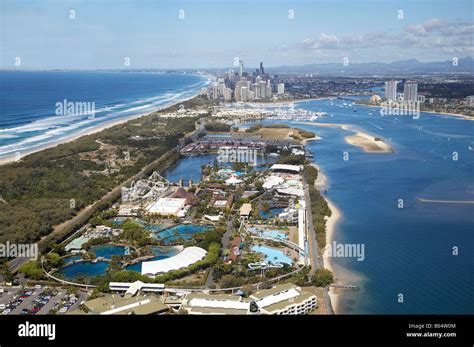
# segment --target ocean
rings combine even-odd
[[[339,313],[420,314],[465,314],[474,312],[474,204],[425,203],[419,199],[474,201],[474,122],[457,117],[424,113],[417,120],[410,116],[380,116],[378,109],[357,105],[346,107],[343,100],[319,100],[298,103],[297,107],[329,113],[319,122],[326,123],[348,124],[359,130],[384,138],[396,151],[392,154],[371,154],[345,143],[344,137],[353,133],[336,128],[293,123],[298,127],[314,132],[323,139],[308,142],[308,148],[314,155],[314,159],[329,179],[327,197],[342,211],[342,217],[336,227],[334,241],[344,244],[363,244],[365,252],[363,262],[353,258],[333,258],[332,262],[338,283],[357,285],[361,290],[345,291],[340,300]],[[68,72],[0,72],[0,157],[46,144],[105,122],[144,113],[194,93],[209,82],[205,77],[190,75],[164,75],[144,73]],[[65,100],[95,103],[96,114],[93,120],[86,116],[55,116],[55,103]],[[193,161],[196,175],[188,176],[192,170],[188,165],[175,167],[169,174],[176,180],[180,178],[198,180],[202,159]],[[271,123],[289,123],[285,121],[266,120]],[[398,208],[402,199],[404,208]]]
[[[139,72],[86,72],[46,71],[42,72],[0,71],[0,158],[26,152],[61,140],[107,123],[150,112],[158,108],[191,96],[209,83],[209,79],[203,76],[184,74],[163,74]],[[84,103],[88,107],[68,109],[68,106],[61,109],[58,104],[65,105]],[[95,113],[86,112],[94,107]]]
[[[334,241],[340,244],[364,244],[365,259],[331,257],[338,284],[356,284],[361,289],[356,291],[345,290],[340,297],[339,313],[376,314],[463,314],[474,313],[474,204],[426,203],[418,199],[474,201],[474,121],[452,116],[421,113],[419,120],[409,116],[380,116],[379,109],[359,105],[349,106],[347,101],[335,99],[301,102],[295,106],[310,110],[327,112],[328,116],[317,122],[347,124],[358,130],[381,137],[395,148],[394,154],[367,153],[346,143],[344,137],[353,133],[339,128],[314,126],[293,123],[298,127],[314,132],[323,139],[309,142],[308,148],[314,155],[314,160],[329,179],[327,196],[343,213],[334,233]],[[270,123],[285,123],[285,121],[266,121]],[[344,160],[345,151],[349,160]]]

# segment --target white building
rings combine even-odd
[[[283,183],[284,181],[284,179],[278,176],[268,176],[270,177],[266,178],[264,182],[262,187],[265,189],[271,189]]]
[[[404,85],[404,101],[407,101],[414,102],[418,101],[418,85],[416,82],[410,81],[406,81]]]
[[[296,173],[294,174],[300,173],[301,169],[301,166],[297,165],[281,164],[273,164],[271,168],[272,171],[278,171]]]
[[[234,90],[234,94],[236,102],[237,101],[241,101],[241,87],[238,85],[237,85]]]
[[[266,98],[271,98],[272,96],[272,90],[271,86],[267,85],[266,88],[266,95],[265,93]]]
[[[384,86],[385,92],[385,99],[389,100],[393,100],[393,101],[397,100],[397,87],[398,81],[392,80],[385,82],[385,88]]]
[[[287,284],[277,285],[272,288],[259,291],[255,293],[248,298],[243,298],[237,295],[219,294],[188,294],[183,301],[180,308],[193,315],[213,315],[236,314],[240,315],[247,314],[290,315],[299,315],[306,314],[318,307],[317,298],[314,294],[308,292],[304,292],[301,288],[293,284],[289,283]]]
[[[180,269],[185,268],[205,258],[207,253],[207,251],[199,247],[193,247],[188,247],[178,254],[174,256],[164,259],[153,261],[146,261],[142,263],[142,269],[141,271],[142,275],[151,276],[151,277],[171,271]]]
[[[467,106],[472,107],[474,107],[474,95],[470,95],[472,96],[467,96],[466,99]]]
[[[303,292],[300,287],[290,283],[286,284],[278,285],[272,288],[259,291],[249,297],[254,299],[262,314],[277,315],[300,315],[308,313],[317,307],[317,296],[308,292]]]
[[[260,96],[263,100],[264,99],[267,97],[266,94],[266,83],[265,81],[261,81],[259,82],[260,88]]]
[[[277,93],[280,95],[285,93],[285,87],[284,83],[279,83],[277,86]]]
[[[133,296],[134,295],[141,291],[148,292],[162,292],[165,288],[164,284],[148,283],[144,283],[140,281],[136,281],[132,283],[126,282],[109,282],[109,289],[113,291],[124,291],[125,293]]]
[[[306,210],[305,201],[302,199],[300,203],[301,205],[299,209],[298,210],[298,245],[301,249],[305,250],[306,248],[306,232],[307,228],[306,223]],[[306,265],[306,260],[305,255],[300,252],[299,251],[300,260],[299,258],[299,263],[303,265]]]
[[[158,200],[147,207],[147,213],[154,214],[168,215],[172,215],[177,216],[181,210],[183,210],[185,206],[186,199],[182,198],[159,198]]]
[[[225,88],[224,91],[224,100],[227,101],[231,101],[232,99],[232,90],[229,88]]]

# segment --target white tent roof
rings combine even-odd
[[[214,300],[211,295],[209,298],[193,298],[188,301],[188,305],[197,307],[201,307],[220,308],[230,309],[249,310],[249,302],[245,302],[236,300]]]
[[[257,301],[256,302],[259,307],[263,308],[274,304],[282,301],[291,299],[299,296],[301,294],[294,288],[292,288],[288,290],[280,293],[268,296],[265,297]]]
[[[294,172],[299,173],[301,169],[301,167],[297,165],[279,164],[274,164],[271,168],[271,170],[279,170],[290,171]]]
[[[188,247],[178,254],[172,257],[160,260],[145,262],[142,263],[142,275],[151,275],[153,276],[160,273],[165,273],[174,270],[187,267],[192,264],[202,259],[207,255],[207,251],[199,247],[193,247]]]
[[[265,181],[263,185],[263,188],[268,189],[270,189],[284,182],[284,179],[278,176],[269,176]]]
[[[302,197],[304,196],[304,193],[303,189],[291,188],[283,188],[281,189],[277,189],[278,193],[284,194],[287,195],[292,195]]]
[[[226,184],[231,185],[242,183],[243,181],[234,176],[232,176],[226,180]]]
[[[155,202],[151,204],[148,208],[148,213],[152,213],[173,214],[176,213],[185,206],[186,199],[182,198],[160,198]]]

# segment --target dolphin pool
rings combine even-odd
[[[270,230],[261,229],[256,227],[252,227],[248,229],[252,234],[260,236],[273,238],[278,239],[283,239],[287,240],[289,236],[285,234],[284,231],[276,229]]]
[[[108,262],[103,261],[99,261],[95,263],[89,261],[85,262],[81,262],[67,265],[56,273],[68,280],[72,280],[80,276],[92,277],[105,274],[106,270],[108,266]]]
[[[171,257],[179,253],[180,251],[179,247],[152,247],[152,252],[155,256],[152,258],[145,260],[148,261],[152,261],[164,259]],[[141,272],[141,268],[142,262],[139,262],[134,264],[126,266],[125,269],[131,271]]]
[[[117,246],[105,244],[106,245],[99,245],[93,246],[90,248],[90,252],[94,253],[97,258],[101,257],[105,259],[110,259],[115,255],[119,256],[125,254],[125,247],[123,246]]]
[[[293,263],[292,262],[291,258],[284,254],[284,252],[280,250],[266,246],[262,245],[255,245],[250,248],[254,252],[260,253],[265,255],[265,261],[267,261],[274,264],[279,262],[281,263],[285,263],[290,265]]]
[[[208,231],[212,228],[206,225],[192,224],[180,224],[156,233],[155,232],[155,237],[159,240],[165,245],[170,243],[179,239],[190,240],[194,234],[203,233]]]
[[[261,210],[259,210],[259,215],[265,219],[274,218],[278,217],[280,213],[283,213],[285,209],[283,208],[271,208],[267,211]]]

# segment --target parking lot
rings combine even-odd
[[[0,297],[0,314],[6,315],[10,314],[17,315],[54,314],[64,314],[68,311],[78,308],[81,302],[86,300],[88,294],[80,290],[74,290],[73,292],[58,288],[37,286],[32,288],[6,287]]]

